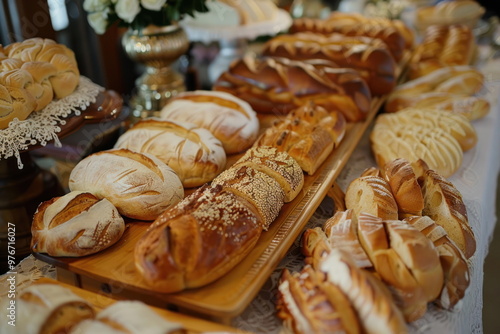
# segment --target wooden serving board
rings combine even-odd
[[[339,146],[330,155],[314,175],[306,175],[303,189],[293,201],[284,205],[278,217],[271,225],[268,231],[262,233],[255,247],[248,256],[228,273],[216,281],[203,287],[169,294],[155,292],[149,287],[135,268],[133,255],[136,242],[144,233],[151,223],[139,222],[130,222],[123,236],[119,242],[106,250],[91,256],[80,258],[71,258],[51,257],[44,254],[35,254],[36,257],[61,269],[59,278],[93,291],[103,290],[112,293],[114,298],[117,294],[127,298],[140,299],[154,305],[176,307],[186,312],[194,313],[224,322],[242,313],[256,295],[279,262],[299,235],[325,196],[351,155],[365,131],[382,105],[383,99],[376,98],[372,102],[372,108],[365,122],[349,123],[345,137]],[[71,272],[76,277],[67,277]]]
[[[177,323],[182,325],[183,328],[189,333],[204,333],[208,332],[241,333],[247,333],[243,331],[223,325],[196,318],[175,312],[170,311],[159,308],[152,307],[152,310],[168,321]],[[91,304],[94,309],[98,312],[116,302],[116,300],[107,297],[103,295],[85,290],[54,280],[47,278],[41,278],[33,284],[57,284],[63,287],[70,289],[71,291]]]

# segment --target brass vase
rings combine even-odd
[[[136,89],[130,101],[130,106],[132,110],[132,116],[138,118],[143,118],[153,116],[157,116],[169,99],[178,93],[186,90],[183,76],[170,67],[179,57],[186,53],[189,47],[189,41],[187,36],[183,29],[177,25],[170,25],[161,27],[155,26],[149,26],[140,30],[134,30],[130,29],[122,36],[122,45],[128,56],[134,61],[144,64],[146,67],[145,72],[135,81]]]

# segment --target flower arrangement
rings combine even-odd
[[[159,26],[168,25],[181,19],[185,15],[193,16],[195,12],[206,12],[208,9],[205,4],[206,0],[84,0],[83,7],[88,14],[87,20],[96,33],[103,34],[109,26],[117,23],[121,26],[139,30],[151,24]]]

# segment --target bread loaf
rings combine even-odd
[[[130,301],[118,301],[100,311],[97,315],[95,320],[87,320],[80,323],[72,329],[71,334],[85,334],[94,333],[105,334],[110,333],[115,334],[140,334],[145,332],[163,334],[178,334],[185,333],[181,325],[173,322],[168,321],[159,315],[144,303],[137,301]]]
[[[311,267],[307,266],[299,273],[295,273],[291,274],[287,269],[284,270],[280,280],[277,306],[278,310],[277,316],[283,320],[286,327],[295,333],[354,333],[361,333],[360,325],[354,310],[347,298],[337,286],[327,281],[325,275],[321,272],[313,270]]]
[[[425,203],[423,214],[434,220],[438,225],[442,226],[449,236],[457,245],[464,254],[468,260],[475,253],[476,247],[475,237],[472,229],[468,222],[467,210],[460,193],[455,186],[433,170],[431,169],[425,172],[422,187]]]
[[[194,91],[181,93],[175,96],[161,111],[160,117],[166,120],[192,123],[202,128],[209,130],[216,138],[220,140],[227,154],[231,154],[240,152],[250,147],[257,137],[259,130],[259,123],[256,114],[252,109],[248,103],[230,94],[222,92],[204,91]]]
[[[371,214],[382,219],[389,219],[391,220],[398,219],[398,208],[390,187],[387,181],[381,177],[373,176],[363,176],[352,181],[347,188],[345,200],[347,209],[352,209],[354,213],[358,216],[363,212]]]
[[[406,160],[401,158],[389,162],[384,168],[384,175],[390,187],[398,208],[398,214],[399,220],[409,216],[422,215],[422,211],[424,207],[424,200],[421,188],[418,182],[418,178],[413,169],[412,165]]]
[[[284,202],[290,202],[298,195],[302,189],[304,181],[304,176],[302,170],[298,164],[290,155],[285,152],[280,152],[276,147],[262,146],[257,146],[246,151],[245,154],[232,166],[235,168],[242,166],[247,166],[264,173],[270,176],[276,180],[284,191]]]
[[[18,292],[15,305],[16,315],[15,326],[9,325],[7,320],[0,321],[0,332],[4,334],[29,334],[68,333],[73,326],[86,319],[90,319],[94,317],[95,313],[91,305],[86,301],[68,289],[56,284],[34,284]],[[0,302],[0,306],[6,311],[10,298],[3,298]]]
[[[275,57],[284,57],[295,60],[302,60],[314,58],[320,59],[324,59],[332,61],[341,67],[351,68],[357,70],[366,82],[373,96],[386,94],[392,91],[396,84],[396,73],[397,65],[387,48],[380,40],[363,37],[351,37],[340,34],[333,34],[326,36],[315,33],[306,32],[292,35],[278,35],[266,43],[263,50],[263,55]]]
[[[406,265],[396,250],[391,246],[392,240],[390,238],[383,220],[372,215],[361,213],[358,217],[358,233],[360,242],[374,266],[381,279],[391,287],[392,293],[406,320],[410,322],[420,318],[424,315],[427,309],[428,296],[425,293],[424,289],[412,274],[412,272]]]
[[[441,68],[448,66],[467,65],[471,62],[475,46],[474,37],[470,28],[464,25],[457,24],[449,26],[429,26],[426,30],[422,41],[416,49],[409,63],[408,78],[412,80],[430,73]]]
[[[446,232],[442,227],[438,225],[430,218],[426,216],[419,217],[413,216],[404,219],[410,224],[427,236],[433,242],[436,247],[444,274],[444,286],[436,303],[442,308],[451,310],[464,296],[466,290],[470,283],[470,275],[467,262],[462,253],[455,243],[451,240]]]
[[[470,121],[482,118],[488,114],[490,110],[490,104],[488,100],[482,97],[470,96],[459,96],[454,94],[446,93],[433,92],[431,93],[425,93],[411,99],[411,106],[418,109],[436,109],[448,111],[452,113],[463,115],[465,117]]]
[[[54,93],[50,79],[57,74],[57,70],[53,64],[46,62],[36,62],[29,62],[23,63],[21,69],[25,70],[31,74],[35,83],[40,86],[40,88],[36,95],[32,93],[36,100],[37,104],[35,111],[40,111],[52,101],[54,97]]]
[[[474,28],[479,18],[484,14],[485,10],[477,1],[463,0],[459,1],[444,1],[432,6],[426,6],[417,9],[415,16],[415,24],[418,29],[422,30],[429,26],[438,25],[467,24],[470,28]]]
[[[339,33],[348,36],[364,36],[372,38],[377,38],[383,41],[388,47],[392,55],[396,61],[401,60],[403,56],[406,42],[404,37],[396,28],[377,24],[366,24],[365,22],[347,23],[333,19],[331,20],[326,20],[307,18],[300,18],[294,20],[290,29],[290,33],[305,32],[313,32],[328,35],[332,33]]]
[[[347,121],[359,121],[365,119],[370,107],[371,96],[367,85],[357,72],[351,69],[333,68],[317,68],[310,64],[284,59],[269,58],[261,59],[246,57],[233,62],[227,71],[222,74],[214,84],[213,89],[230,93],[248,102],[255,111],[263,113],[278,113],[285,114],[310,101],[329,110],[337,110],[343,113]]]
[[[31,246],[33,252],[46,253],[52,256],[63,256],[80,257],[98,252],[111,246],[120,239],[125,229],[125,225],[123,219],[119,214],[116,208],[105,198],[100,200],[95,196],[89,193],[74,191],[60,197],[41,203],[34,215],[31,230],[32,235]]]
[[[298,119],[286,119],[277,123],[271,127],[266,129],[264,133],[258,138],[254,145],[257,146],[271,146],[275,147],[280,151],[287,152],[291,157],[295,159],[302,169],[310,175],[313,175],[328,156],[332,152],[334,145],[331,135],[321,126],[314,126],[297,118]]]
[[[264,221],[263,229],[267,230],[272,222],[277,218],[284,203],[285,192],[274,178],[260,171],[247,166],[238,166],[227,169],[223,172],[212,181],[212,185],[221,185],[225,190],[233,192],[238,196],[244,198],[255,207]]]
[[[334,249],[330,254],[325,257],[320,266],[320,270],[326,274],[328,281],[338,286],[352,304],[361,322],[363,331],[367,333],[407,333],[408,331],[403,317],[390,295],[384,291],[377,279],[367,272],[362,269],[357,268],[350,258],[348,254],[338,249]]]
[[[71,172],[69,179],[69,187],[71,191],[88,191],[100,199],[105,198],[115,205],[121,215],[141,220],[154,220],[165,210],[182,199],[184,195],[184,190],[178,177],[174,171],[160,160],[151,155],[134,152],[124,149],[96,152],[78,163]]]
[[[221,142],[207,130],[190,123],[152,119],[147,119],[138,122],[120,137],[114,147],[153,155],[165,163],[174,170],[180,179],[184,187],[196,187],[210,181],[225,168],[226,160],[226,155]]]
[[[35,98],[24,89],[8,86],[0,85],[0,129],[4,129],[8,127],[10,122],[16,118],[21,121],[27,118],[35,108],[37,104]]]
[[[242,198],[237,196],[233,192],[223,191],[221,185],[210,187],[201,187],[176,205],[165,211],[146,232],[136,244],[134,254],[136,267],[144,279],[154,291],[163,292],[173,292],[205,285],[219,278],[225,274],[243,259],[254,247],[262,231],[263,219],[252,205]]]

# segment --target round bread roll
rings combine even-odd
[[[196,187],[212,180],[226,167],[226,155],[221,143],[211,132],[190,123],[151,119],[140,121],[122,135],[115,144],[115,148],[122,148],[144,153],[152,154],[172,168],[176,172],[184,187]]]
[[[34,284],[20,291],[16,296],[15,313],[16,320],[14,326],[8,324],[8,319],[3,319],[0,323],[0,333],[5,334],[37,334],[60,333],[68,333],[72,327],[82,321],[93,318],[95,313],[91,305],[86,301],[72,292],[72,291],[57,284]],[[0,305],[2,310],[8,310],[9,298],[2,298]]]
[[[122,149],[99,152],[91,155],[78,163],[71,172],[69,180],[69,188],[73,191],[85,191],[90,192],[99,198],[105,198],[115,205],[119,212],[126,217],[142,220],[154,220],[165,210],[182,199],[184,195],[184,190],[178,176],[170,167],[154,156]]]
[[[162,110],[160,116],[162,119],[174,121],[187,122],[195,124],[210,131],[216,138],[220,140],[227,154],[231,154],[240,152],[250,147],[257,137],[259,130],[259,123],[255,112],[248,103],[228,93],[211,91],[195,91],[180,93],[168,103]]]
[[[89,193],[74,191],[60,197],[41,203],[34,215],[31,231],[32,235],[31,245],[34,252],[46,253],[52,256],[63,256],[78,257],[96,253],[111,246],[121,238],[125,229],[124,221],[114,206],[106,199],[100,199]]]

